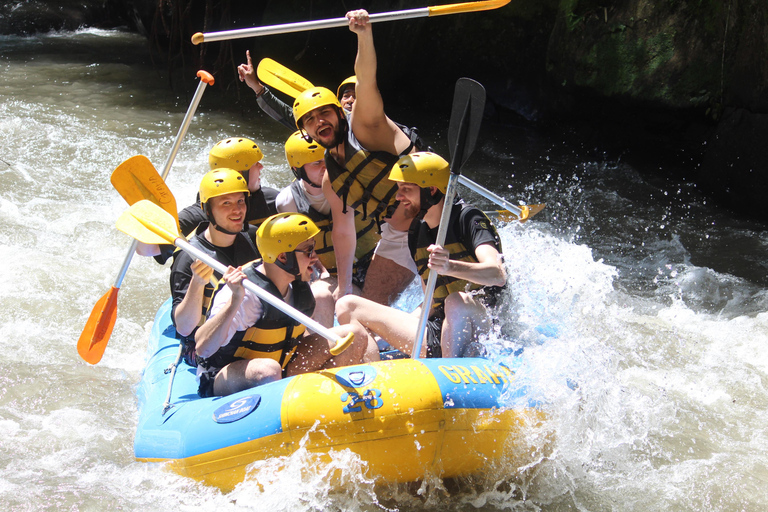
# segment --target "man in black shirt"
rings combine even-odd
[[[490,327],[486,306],[492,305],[506,281],[499,237],[485,214],[476,208],[457,199],[452,206],[446,240],[442,247],[435,244],[450,171],[448,164],[442,157],[430,152],[417,152],[400,158],[389,174],[389,179],[398,182],[397,199],[409,217],[415,217],[409,231],[409,249],[425,286],[431,270],[439,273],[432,303],[424,306],[431,308],[421,356],[432,357],[461,357],[469,354],[472,342]],[[336,311],[340,323],[359,323],[403,352],[411,354],[418,329],[420,308],[410,314],[355,296],[347,296],[337,302]]]

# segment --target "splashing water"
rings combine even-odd
[[[0,95],[0,253],[2,274],[0,340],[6,370],[0,379],[0,499],[9,509],[262,510],[764,510],[768,505],[768,436],[763,435],[768,419],[768,281],[766,277],[766,226],[739,220],[707,204],[692,184],[648,177],[627,162],[596,162],[577,148],[499,127],[483,137],[465,172],[474,180],[511,199],[548,204],[547,209],[528,223],[499,225],[509,282],[485,343],[490,359],[503,362],[522,349],[524,356],[515,376],[540,400],[547,417],[504,446],[508,458],[482,475],[446,481],[430,476],[415,484],[381,485],[366,476],[364,462],[346,450],[322,460],[302,448],[290,456],[253,463],[244,482],[228,495],[172,473],[162,464],[137,463],[131,448],[137,420],[135,387],[140,377],[152,318],[168,293],[168,268],[135,257],[120,293],[117,322],[102,362],[91,368],[77,357],[76,341],[92,307],[113,282],[131,241],[113,227],[125,204],[109,184],[109,174],[124,159],[143,153],[158,167],[164,162],[187,106],[149,66],[143,39],[119,32],[88,30],[26,38],[2,37]],[[292,179],[281,146],[289,134],[258,113],[246,119],[209,107],[217,86],[208,89],[167,180],[181,208],[193,201],[209,147],[225,137],[242,134],[258,140],[265,155],[264,184],[280,188]],[[416,305],[420,293],[416,285],[400,301],[405,310]],[[466,193],[468,199],[487,209],[483,200]],[[403,120],[429,127],[429,119]]]

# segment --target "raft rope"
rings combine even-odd
[[[164,374],[171,373],[168,390],[161,416],[164,416],[173,406],[170,402],[172,391],[173,382],[175,375],[177,367],[179,364],[182,357],[183,350],[183,346],[180,342],[179,346],[179,350],[177,356],[175,360],[169,367],[164,370]]]

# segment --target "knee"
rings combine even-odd
[[[448,312],[455,314],[467,314],[473,312],[478,309],[478,306],[482,308],[482,305],[476,302],[474,298],[471,294],[463,292],[454,292],[447,296],[444,303],[447,316]]]
[[[252,383],[261,384],[268,382],[279,380],[282,378],[282,367],[278,362],[272,359],[265,358],[251,359],[248,365],[248,375],[249,379]]]
[[[331,285],[325,280],[320,279],[314,282],[310,285],[312,292],[314,296],[317,301],[332,300],[332,294]]]
[[[345,324],[351,322],[355,317],[355,312],[359,305],[359,297],[352,295],[345,295],[336,302],[335,311],[337,317],[340,324]]]

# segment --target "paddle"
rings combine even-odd
[[[112,174],[110,180],[114,187],[130,206],[143,198],[151,201],[173,215],[177,216],[177,206],[175,198],[165,182],[147,157],[142,155],[136,155],[126,160],[118,166]]]
[[[227,267],[208,254],[191,245],[187,241],[179,232],[175,218],[149,200],[141,200],[134,204],[119,217],[116,225],[118,229],[144,243],[151,244],[161,244],[170,243],[187,252],[208,265],[223,274],[227,271]],[[351,332],[343,338],[339,338],[336,334],[275,296],[246,279],[243,283],[244,287],[263,300],[325,338],[336,343],[330,351],[332,355],[337,355],[344,351],[352,342],[355,335]]]
[[[447,234],[448,226],[457,186],[461,172],[461,168],[468,158],[474,148],[478,135],[485,103],[485,90],[481,84],[469,78],[461,78],[456,82],[451,116],[449,122],[448,137],[451,160],[450,168],[451,172],[446,191],[435,244],[439,246],[443,246]],[[425,292],[425,296],[413,351],[412,358],[419,358],[437,277],[437,273],[433,269],[429,274]]]
[[[78,341],[77,347],[79,355],[90,364],[97,364],[102,357],[116,320],[117,304],[117,297],[119,290],[139,241],[134,240],[129,249],[120,270],[112,287],[94,306]],[[205,71],[199,70],[196,75],[201,79],[186,113],[169,155],[165,163],[162,180],[166,178],[178,151],[182,140],[190,124],[206,86],[215,84],[213,76]]]
[[[258,79],[263,83],[292,97],[296,98],[301,92],[314,86],[310,81],[286,67],[269,58],[263,58],[259,63],[256,70]]]
[[[346,17],[321,20],[317,20],[268,26],[256,27],[206,33],[197,32],[191,38],[193,44],[197,45],[204,42],[211,42],[250,37],[288,33],[312,30],[348,26],[348,21]],[[371,23],[462,13],[495,9],[506,5],[511,0],[486,0],[412,9],[372,14],[369,19]]]
[[[490,219],[496,219],[500,221],[508,222],[515,221],[525,222],[541,210],[545,208],[546,204],[538,204],[536,205],[527,205],[518,207],[522,210],[522,215],[526,216],[522,218],[522,216],[507,210],[499,210],[483,211]]]
[[[464,176],[459,176],[458,181],[463,185],[484,197],[507,209],[514,217],[510,216],[513,220],[518,219],[523,223],[546,207],[546,204],[528,205],[518,206],[513,204]],[[506,214],[502,211],[500,211],[501,216]]]

